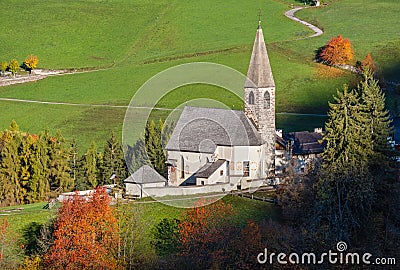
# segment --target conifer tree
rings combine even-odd
[[[14,140],[15,134],[11,131],[7,130],[3,132],[1,139],[2,143],[0,155],[0,197],[1,205],[12,205],[19,204],[23,202],[23,192],[21,192],[21,185],[20,185],[18,172],[20,167],[20,160],[18,156],[18,140]]]
[[[146,124],[145,133],[145,141],[146,151],[150,161],[153,166],[155,165],[157,151],[156,150],[157,141],[156,132],[156,128],[155,124],[153,120],[152,120]]]
[[[161,119],[160,119],[156,125],[153,120],[147,123],[145,131],[145,144],[146,152],[148,159],[150,163],[158,173],[165,176],[166,171],[165,170],[165,162],[166,156],[163,148],[163,144],[166,144],[167,140],[169,139],[170,133],[172,129],[165,127]]]
[[[99,172],[98,166],[100,162],[99,160],[100,158],[99,154],[97,151],[97,146],[95,142],[93,141],[90,146],[84,157],[82,167],[85,179],[91,188],[94,188],[98,186],[99,182],[99,180],[98,182],[100,170]]]
[[[343,92],[338,92],[338,97],[335,98],[335,103],[330,104],[329,120],[326,125],[326,135],[323,137],[327,144],[323,156],[323,162],[321,176],[316,186],[317,194],[317,210],[323,224],[318,226],[330,228],[325,233],[335,240],[341,240],[348,241],[355,230],[359,229],[361,224],[368,217],[373,203],[374,195],[373,180],[369,171],[369,159],[373,153],[371,129],[367,121],[367,117],[357,91],[349,90],[345,85]]]
[[[48,172],[49,159],[48,154],[48,141],[50,138],[50,134],[48,130],[45,130],[45,132],[41,133],[38,138],[33,145],[33,153],[30,160],[31,176],[28,182],[27,186],[27,190],[26,201],[30,203],[47,199],[49,195],[50,191],[50,186],[48,178],[47,180]]]
[[[327,144],[323,157],[326,166],[330,166],[330,170],[339,171],[343,169],[343,165],[350,164],[353,166],[361,163],[365,165],[368,161],[368,157],[372,154],[372,147],[370,127],[367,124],[367,117],[360,103],[360,99],[356,91],[348,89],[345,85],[343,92],[338,91],[335,103],[330,103],[329,119],[326,125],[326,135],[324,138]]]
[[[127,145],[127,149],[126,160],[129,170],[130,173],[132,173],[139,169],[141,166],[146,165],[151,165],[147,155],[145,143],[144,138],[139,138],[136,142],[134,146]]]
[[[385,107],[385,96],[379,86],[378,81],[374,79],[372,70],[367,70],[362,73],[363,79],[358,86],[358,91],[361,96],[361,100],[364,106],[364,109],[366,116],[367,123],[371,132],[372,146],[377,159],[383,161],[387,160],[391,153],[388,138],[390,134],[390,126],[391,122],[389,117],[389,113]]]
[[[19,131],[19,127],[15,120],[12,120],[12,121],[9,128],[7,129],[14,132],[16,131]]]
[[[69,163],[70,169],[70,175],[74,183],[75,184],[76,184],[78,173],[79,175],[79,157],[78,146],[76,141],[74,137],[73,140],[72,140],[69,153],[70,153],[70,159],[69,157],[70,165]]]
[[[49,166],[48,177],[50,184],[51,190],[57,194],[62,192],[71,191],[74,186],[74,182],[70,175],[70,164],[69,160],[70,156],[70,149],[64,147],[65,142],[63,137],[60,132],[57,132],[56,136],[51,138],[49,142]]]
[[[165,174],[164,168],[165,168],[164,164],[160,164],[162,159],[165,163],[165,157],[163,154],[161,138],[162,123],[161,119],[157,126],[153,120],[151,121],[147,123],[145,133],[145,143],[147,155],[150,162],[156,171],[163,175]]]
[[[20,180],[20,184],[22,188],[22,192],[24,193],[24,200],[26,203],[26,193],[28,189],[28,184],[32,176],[31,161],[34,154],[33,151],[33,144],[36,143],[37,137],[38,139],[37,135],[31,135],[27,134],[23,140],[22,140],[18,150],[20,159],[21,169],[19,173]]]
[[[127,169],[122,148],[117,138],[116,133],[112,132],[110,137],[107,141],[104,148],[103,157],[102,175],[103,179],[102,180],[102,184],[111,184],[114,182],[109,178],[115,174],[115,176],[119,181],[123,181],[127,176]]]
[[[165,164],[166,158],[165,152],[163,148],[163,137],[169,135],[164,135],[163,130],[164,124],[163,122],[160,118],[158,124],[156,128],[157,140],[157,149],[156,147],[157,152],[156,159],[156,163],[155,165],[156,169],[160,174],[165,176],[166,172]]]

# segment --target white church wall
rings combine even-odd
[[[202,167],[209,161],[211,161],[212,154],[199,153],[193,152],[168,151],[167,152],[167,162],[173,164],[175,167],[175,179],[169,178],[169,186],[178,186],[182,184],[185,180],[192,176],[196,171]],[[183,160],[183,165],[182,163]]]
[[[233,155],[232,162],[234,162],[234,166],[229,167],[233,170],[229,173],[232,175],[244,175],[244,162],[249,161],[249,178],[259,178],[260,164],[261,153],[260,146],[234,146],[233,149]]]
[[[149,196],[153,197],[174,196],[192,195],[199,194],[213,193],[228,192],[232,190],[237,187],[231,185],[230,183],[225,183],[223,184],[218,184],[199,186],[189,186],[171,187],[171,186],[160,188],[145,188],[143,193],[143,197]]]
[[[126,194],[128,195],[141,197],[142,195],[142,188],[143,186],[143,190],[149,188],[163,188],[165,187],[165,183],[161,182],[156,182],[158,183],[148,183],[142,184],[142,187],[140,184],[130,183],[126,183]],[[143,197],[145,197],[144,194]]]

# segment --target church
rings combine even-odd
[[[305,172],[309,163],[324,151],[322,140],[322,129],[316,129],[313,133],[308,131],[284,133],[280,130],[276,130],[275,119],[275,84],[261,26],[259,21],[246,79],[244,83],[244,110],[236,110],[185,106],[165,148],[166,153],[167,179],[158,174],[154,169],[146,165],[141,168],[125,180],[127,193],[136,197],[150,196],[183,195],[244,189],[279,183],[288,165],[292,164],[299,173]]]
[[[286,134],[276,130],[275,121],[275,84],[260,22],[256,34],[246,80],[244,84],[244,111],[195,107],[185,107],[165,148],[166,152],[168,173],[168,186],[208,185],[228,183],[235,185],[234,189],[241,189],[250,187],[254,181],[264,181],[270,179],[269,183],[274,183],[278,176],[284,172],[286,166],[291,159],[296,158],[299,171],[304,171],[308,162],[323,151],[323,145],[319,142],[322,138],[322,129],[318,129],[314,132],[294,132]]]

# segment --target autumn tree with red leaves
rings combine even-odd
[[[246,226],[240,232],[239,237],[235,241],[232,247],[234,249],[231,255],[232,257],[231,262],[232,268],[237,269],[257,269],[260,265],[256,259],[257,254],[263,251],[265,247],[262,242],[262,237],[260,229],[258,224],[252,220],[248,220]]]
[[[333,37],[320,51],[317,56],[318,59],[330,65],[345,64],[352,60],[354,56],[354,51],[350,42],[348,38],[344,38],[340,35],[336,36],[338,37]]]
[[[116,269],[120,268],[117,262],[117,255],[119,239],[119,232],[117,224],[117,220],[114,215],[113,210],[109,205],[110,199],[104,188],[99,187],[95,191],[92,197],[87,200],[81,197],[76,193],[72,198],[63,203],[60,209],[55,223],[54,236],[54,242],[49,251],[44,257],[44,264],[46,268],[51,269]]]
[[[357,67],[360,72],[364,72],[368,70],[374,73],[377,71],[377,67],[375,62],[371,55],[371,54],[368,53],[365,57],[364,60],[360,61],[357,62]]]
[[[184,212],[182,221],[179,224],[179,248],[181,256],[187,258],[193,268],[208,269],[217,264],[221,264],[228,257],[225,253],[230,248],[230,240],[233,235],[232,217],[234,216],[234,212],[230,204],[226,204],[222,201],[218,201],[208,205],[204,198],[195,203],[195,207]]]

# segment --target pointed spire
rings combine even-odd
[[[266,48],[262,30],[261,25],[259,19],[259,23],[253,48],[252,54],[245,84],[245,87],[250,88],[260,88],[275,87],[275,85],[269,60],[268,55]]]

